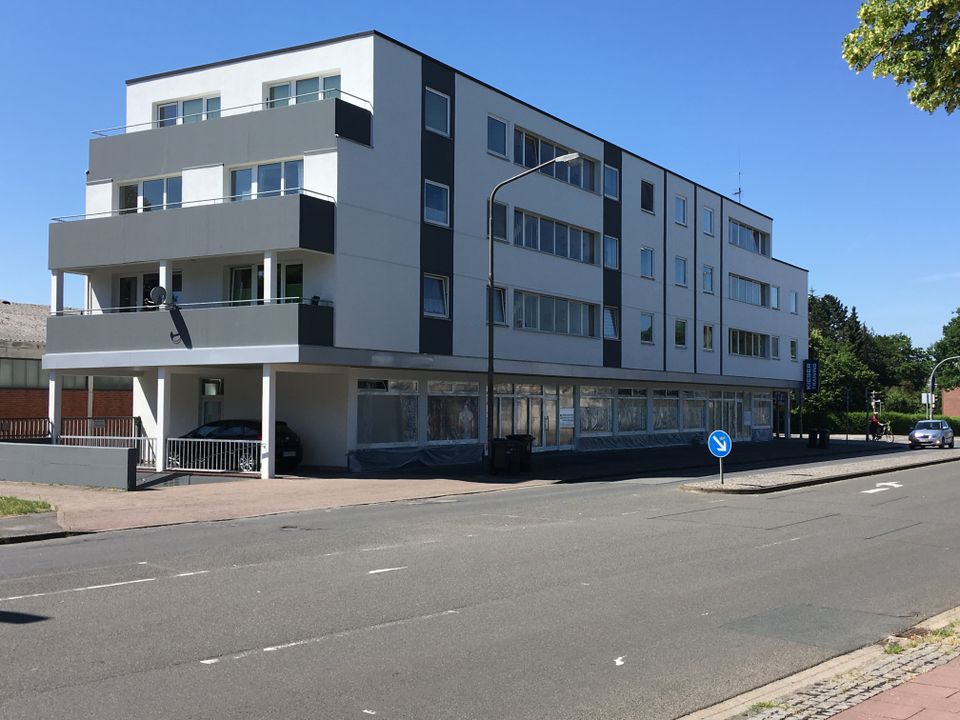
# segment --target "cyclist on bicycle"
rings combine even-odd
[[[880,440],[884,435],[886,428],[886,424],[880,422],[876,413],[873,413],[870,419],[870,433],[873,440]]]

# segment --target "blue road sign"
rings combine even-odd
[[[732,449],[732,440],[728,434],[722,430],[715,430],[708,436],[707,445],[709,450],[713,456],[721,459],[729,455]]]

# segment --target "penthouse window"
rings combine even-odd
[[[770,256],[770,241],[769,234],[743,224],[735,220],[731,219],[729,223],[729,243],[737,246],[754,253]]]
[[[311,77],[271,84],[267,88],[266,106],[268,109],[339,97],[340,85],[340,75],[331,75],[324,77]]]
[[[219,96],[211,96],[159,103],[156,108],[156,127],[166,127],[179,124],[189,124],[196,123],[206,120],[216,119],[220,117],[221,102]]]
[[[764,283],[741,276],[730,274],[729,279],[729,297],[733,300],[763,307],[779,307],[779,289]],[[776,305],[772,305],[772,297],[776,297]]]
[[[530,168],[559,156],[572,152],[571,150],[519,129],[514,129],[514,163]],[[596,192],[596,162],[585,158],[569,163],[554,163],[541,169],[540,172],[562,181],[591,192]]]
[[[597,306],[590,304],[562,298],[514,290],[514,327],[518,329],[531,330],[578,336],[597,337],[596,318]]]
[[[303,160],[290,161],[262,164],[254,167],[240,168],[231,171],[231,201],[240,201],[275,196],[301,193],[303,182]]]
[[[758,358],[770,358],[770,336],[768,335],[731,328],[729,331],[729,354]]]
[[[148,212],[181,207],[182,199],[182,177],[177,175],[172,177],[149,180],[119,186],[119,214],[129,214],[139,212]]]
[[[589,264],[595,264],[596,249],[596,234],[590,231],[545,218],[522,210],[514,210],[514,244],[523,247]]]

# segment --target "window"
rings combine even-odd
[[[645,432],[647,428],[647,393],[646,389],[630,388],[619,388],[617,392],[616,404],[617,410],[617,433],[626,433]]]
[[[772,359],[780,359],[780,340],[779,336],[771,336],[770,343],[770,355]]]
[[[649,278],[654,278],[654,252],[651,248],[645,247],[641,247],[640,254],[640,273],[642,277]]]
[[[687,225],[686,207],[687,201],[685,197],[678,195],[675,198],[675,223],[682,225]]]
[[[501,325],[506,325],[506,293],[504,288],[496,287],[494,289],[495,294],[493,300],[494,324]],[[487,309],[486,314],[489,319],[489,314]],[[488,290],[488,298],[489,296],[489,288]]]
[[[650,344],[654,343],[654,314],[643,312],[640,317],[640,342]]]
[[[562,298],[535,294],[515,289],[513,302],[514,318],[514,327],[518,329],[533,330],[578,336],[596,337],[595,319],[596,315],[596,306],[590,304]],[[541,322],[550,323],[550,328],[541,326]],[[546,311],[540,308],[544,302],[547,306]]]
[[[605,339],[619,339],[619,312],[617,308],[606,306],[603,309],[603,335]]]
[[[731,219],[729,223],[729,243],[752,252],[768,256],[770,255],[770,248],[769,235],[756,229],[750,227]]]
[[[798,360],[798,339],[790,339],[790,360],[794,361]]]
[[[586,434],[610,434],[613,429],[613,406],[615,395],[615,387],[580,386],[580,432]]]
[[[713,266],[703,265],[703,291],[712,294],[714,293],[714,270]]]
[[[703,327],[703,349],[707,351],[714,351],[714,326],[706,323]]]
[[[448,318],[448,281],[446,277],[423,274],[423,315],[431,317]]]
[[[675,259],[675,284],[686,287],[687,285],[687,262],[685,258],[677,256]]]
[[[441,184],[426,180],[424,184],[424,220],[430,223],[443,226],[449,226],[449,188]]]
[[[295,94],[297,103],[313,102],[319,100],[319,93],[320,85],[318,77],[297,80],[295,84]]]
[[[730,298],[737,301],[764,307],[771,307],[774,288],[767,284],[743,277],[731,274],[729,277],[730,281]],[[777,293],[777,303],[779,303],[778,292]]]
[[[139,187],[136,183],[131,185],[123,185],[119,187],[119,213],[122,215],[137,212],[138,207]]]
[[[340,79],[339,74],[320,78],[319,76],[273,84],[268,87],[266,108],[274,108],[332,98],[339,97]]]
[[[418,436],[419,387],[417,381],[389,380],[358,380],[357,419],[357,443],[363,445],[417,444]]]
[[[595,236],[593,232],[548,219],[520,210],[514,210],[514,245],[524,247],[590,264],[595,262]]]
[[[641,209],[650,213],[654,213],[654,183],[643,180],[645,181],[641,181]]]
[[[428,442],[447,442],[478,439],[478,417],[479,383],[444,381],[429,381],[427,386],[428,396],[427,436]]]
[[[487,147],[489,152],[504,158],[507,158],[507,123],[495,117],[487,115]]]
[[[703,232],[708,235],[714,235],[714,212],[712,208],[705,207],[702,211]]]
[[[779,287],[770,285],[769,288],[769,304],[770,308],[780,310],[779,291]]]
[[[620,182],[620,173],[618,169],[608,165],[604,165],[604,195],[608,198],[619,201],[620,197],[619,180]]]
[[[768,335],[730,328],[729,333],[729,354],[738,355],[749,357],[768,358],[770,349],[770,336]]]
[[[288,161],[262,164],[255,167],[239,168],[231,171],[231,201],[241,201],[282,195],[297,194],[302,190],[303,160]]]
[[[685,391],[681,393],[683,429],[692,430],[704,429],[706,425],[706,397],[704,393],[693,391]]]
[[[287,106],[289,103],[291,90],[289,82],[270,86],[268,92],[268,100],[267,107],[270,109]]]
[[[615,269],[619,268],[619,239],[608,235],[604,235],[603,256],[603,263],[605,268]]]
[[[793,314],[798,314],[798,293],[794,291],[790,292],[790,312]]]
[[[332,76],[327,76],[322,79],[323,93],[323,99],[331,99],[340,98],[340,89],[341,79],[340,75],[330,75]]]
[[[430,88],[425,88],[424,99],[424,124],[426,128],[441,135],[449,137],[450,133],[450,97]]]
[[[159,104],[156,109],[156,127],[166,127],[181,124],[191,124],[210,119],[220,118],[220,96],[196,98]]]
[[[119,187],[119,214],[127,214],[139,212],[147,212],[179,208],[182,204],[182,179],[180,175],[174,177],[149,180]]]
[[[530,168],[556,157],[573,152],[566,148],[515,127],[514,132],[514,163]],[[593,193],[596,189],[596,162],[585,158],[569,163],[554,163],[541,169],[539,172]],[[489,144],[489,115],[488,117],[488,148]]]
[[[494,239],[506,242],[507,238],[507,205],[495,201],[492,207],[493,235]]]
[[[678,319],[675,322],[675,346],[680,347],[686,347],[687,343],[687,324],[686,320]]]
[[[653,390],[653,408],[654,430],[675,431],[679,429],[679,391]]]

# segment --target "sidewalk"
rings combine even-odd
[[[716,481],[717,463],[702,445],[601,453],[555,453],[535,456],[531,474],[516,477],[490,476],[477,467],[446,473],[446,477],[428,476],[423,468],[416,474],[288,476],[275,479],[213,477],[190,477],[132,492],[68,486],[0,482],[0,495],[46,500],[57,509],[57,523],[62,532],[94,532],[194,522],[215,521],[347,506],[422,499],[567,483],[643,477],[665,477],[678,480],[690,479],[686,486],[705,490]],[[801,439],[775,439],[767,443],[739,443],[724,465],[734,471],[724,491],[755,492],[852,476],[956,459],[960,461],[960,450],[909,452],[904,445],[857,442],[834,442],[830,449],[809,449]],[[25,539],[37,533],[24,528],[22,518],[0,518],[0,539]]]

